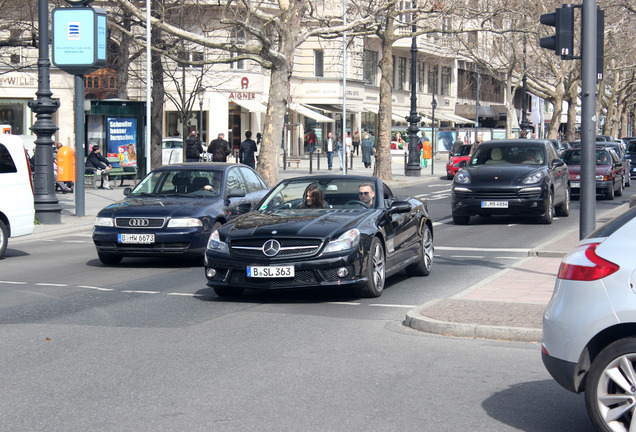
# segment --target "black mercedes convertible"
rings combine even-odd
[[[331,175],[294,178],[283,181],[270,191],[253,210],[235,219],[211,233],[206,252],[205,271],[208,286],[213,287],[218,296],[240,296],[245,289],[266,290],[335,286],[354,287],[361,297],[379,297],[383,291],[386,277],[405,269],[409,275],[429,275],[433,260],[433,226],[425,204],[411,197],[394,196],[389,187],[380,180],[372,177]]]

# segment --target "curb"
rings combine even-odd
[[[443,299],[436,299],[412,310],[408,312],[402,325],[424,332],[444,336],[449,336],[476,339],[485,339],[532,343],[540,343],[542,339],[542,329],[488,325],[472,323],[456,323],[436,320],[425,316],[422,312]]]

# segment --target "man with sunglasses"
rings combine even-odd
[[[359,185],[359,200],[370,208],[374,207],[374,202],[375,196],[374,185],[368,182],[364,182]]]

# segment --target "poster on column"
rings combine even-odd
[[[137,118],[130,118],[116,117],[114,118],[107,118],[107,131],[106,135],[108,154],[108,158],[115,157],[119,158],[119,166],[137,166]]]

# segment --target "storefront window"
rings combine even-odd
[[[31,113],[27,106],[27,101],[17,100],[5,99],[0,101],[0,124],[12,126],[11,127],[12,134],[19,135],[27,134],[27,131],[30,124],[27,124],[26,113]]]

